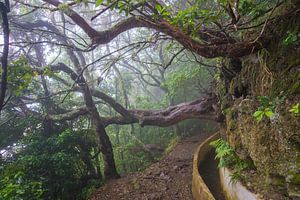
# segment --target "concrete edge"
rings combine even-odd
[[[207,154],[212,148],[209,144],[211,142],[219,138],[220,138],[219,132],[217,132],[211,136],[202,143],[201,143],[197,149],[197,150],[194,155],[193,165],[192,184],[192,193],[195,200],[216,200],[210,191],[200,175],[200,173],[198,169],[199,163],[203,161],[205,158]]]
[[[251,192],[244,186],[239,182],[232,183],[230,175],[231,174],[230,170],[226,168],[219,168],[219,173],[220,177],[221,187],[225,196],[227,200],[261,200],[255,194]]]

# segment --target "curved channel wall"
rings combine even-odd
[[[219,133],[217,132],[201,144],[197,149],[196,153],[194,154],[193,167],[192,186],[192,190],[193,196],[195,200],[216,200],[211,192],[205,183],[199,172],[199,167],[200,163],[204,161],[207,156],[211,151],[213,147],[210,146],[209,143],[219,138]],[[220,168],[219,171],[221,186],[225,196],[227,200],[260,200],[256,195],[252,193],[248,190],[242,185],[238,182],[233,184],[230,180],[230,171],[226,168]]]
[[[193,167],[192,189],[193,197],[197,200],[215,200],[214,196],[212,194],[208,188],[204,181],[200,175],[198,168],[199,164],[205,160],[205,158],[212,148],[209,144],[211,142],[219,138],[220,137],[218,132],[217,132],[201,144],[200,145],[197,149],[196,153],[194,154]]]
[[[256,195],[252,193],[244,186],[239,182],[233,183],[232,182],[230,176],[230,171],[226,168],[220,168],[219,171],[220,178],[221,184],[222,189],[227,200],[260,200]]]

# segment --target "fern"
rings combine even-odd
[[[214,147],[215,149],[216,154],[215,159],[219,159],[218,168],[227,167],[229,167],[233,169],[233,171],[230,177],[231,177],[232,184],[233,183],[237,182],[237,181],[242,179],[242,177],[241,172],[249,167],[247,163],[243,160],[238,157],[235,152],[226,141],[222,139],[218,139],[210,143],[210,145]]]

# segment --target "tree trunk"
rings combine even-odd
[[[100,150],[103,156],[104,166],[104,175],[105,179],[109,179],[118,178],[120,177],[118,173],[117,173],[112,146],[111,142],[107,134],[104,126],[101,119],[96,107],[93,101],[91,93],[89,88],[87,84],[86,83],[84,87],[83,85],[85,103],[87,107],[90,114],[92,123],[94,127],[99,140]]]
[[[38,62],[37,64],[40,69],[42,69],[44,65],[45,66],[46,66],[46,62],[44,58],[44,56],[43,47],[39,44],[35,45],[34,46],[35,51],[36,55],[36,58]],[[43,127],[44,131],[43,132],[46,137],[49,137],[53,135],[54,131],[54,124],[53,120],[49,119],[50,118],[45,118],[43,122]],[[46,114],[53,114],[50,112],[54,109],[52,100],[49,98],[47,98],[42,101],[42,106],[44,107]],[[46,97],[50,96],[50,93],[48,89],[47,82],[43,74],[40,75],[40,76],[44,92],[44,96]]]
[[[112,145],[108,136],[102,123],[97,120],[95,121],[96,125],[96,133],[97,133],[100,140],[100,148],[103,155],[104,167],[104,173],[105,179],[111,179],[118,178],[120,177],[118,173],[117,173],[112,146]]]

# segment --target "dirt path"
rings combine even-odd
[[[160,161],[151,165],[142,173],[136,173],[128,175],[120,179],[111,181],[104,186],[98,189],[89,200],[177,200],[192,200],[191,188],[193,155],[199,143],[205,140],[210,135],[208,134],[202,133],[186,139],[181,140],[171,153],[167,155]]]

